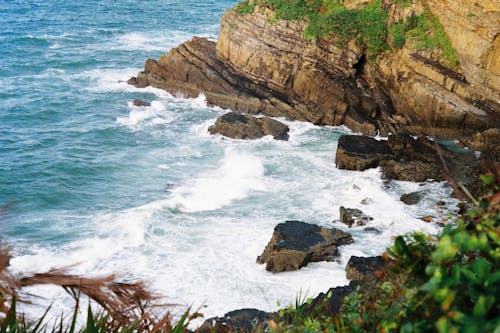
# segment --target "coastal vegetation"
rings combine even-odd
[[[382,53],[402,48],[408,41],[412,41],[410,48],[418,51],[440,50],[443,64],[450,68],[456,68],[459,64],[459,60],[449,38],[446,33],[438,18],[427,8],[423,14],[411,16],[404,22],[388,23],[388,6],[382,6],[381,0],[374,0],[359,8],[346,8],[340,0],[256,0],[250,1],[246,0],[236,5],[235,10],[239,15],[251,14],[255,7],[259,5],[270,7],[276,15],[271,21],[286,20],[294,21],[303,20],[309,22],[303,34],[307,39],[314,40],[329,34],[335,36],[339,45],[345,45],[348,41],[355,39],[359,45],[365,48],[368,58],[373,60]],[[405,8],[413,4],[413,0],[393,0],[395,5]]]
[[[499,177],[489,174],[480,176],[485,188],[475,197],[463,190],[469,197],[471,208],[453,223],[446,225],[438,235],[428,235],[418,232],[398,236],[384,255],[391,263],[385,268],[374,273],[380,278],[376,284],[368,284],[347,296],[339,313],[328,313],[319,303],[312,307],[313,299],[300,300],[293,306],[279,311],[277,319],[267,322],[269,332],[412,332],[435,331],[440,333],[459,332],[498,332],[500,328],[500,185]],[[98,279],[85,279],[67,275],[60,270],[18,279],[8,273],[8,256],[2,251],[0,282],[0,332],[121,332],[185,332],[189,322],[201,314],[186,311],[177,322],[173,324],[171,315],[156,316],[155,297],[148,293],[142,283],[126,284],[115,282],[114,277]],[[62,318],[51,325],[46,324],[45,315],[36,320],[27,320],[17,310],[16,304],[20,289],[34,284],[54,284],[65,288],[75,299],[75,311],[69,321]],[[101,305],[101,310],[96,314],[88,307],[86,318],[81,328],[76,327],[82,293]],[[329,292],[323,300],[336,296]],[[262,327],[255,327],[254,332],[264,331]]]

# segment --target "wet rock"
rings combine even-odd
[[[340,218],[342,222],[346,224],[350,227],[353,225],[362,226],[366,225],[369,221],[373,220],[373,218],[363,213],[361,210],[357,209],[346,208],[342,206],[339,209],[340,214]]]
[[[428,223],[433,222],[434,218],[433,216],[429,215],[422,218],[423,221]]]
[[[229,112],[218,118],[215,124],[209,128],[209,134],[219,134],[236,139],[257,139],[269,135],[278,140],[288,140],[289,136],[288,134],[289,130],[288,126],[268,117],[256,118],[251,116],[239,114],[233,112]]]
[[[412,192],[410,193],[401,195],[400,200],[406,204],[409,205],[414,205],[418,203],[421,199],[421,193],[419,192]]]
[[[379,279],[376,272],[384,268],[387,261],[382,256],[369,257],[362,257],[352,256],[346,266],[346,276],[348,280],[355,281],[363,281],[363,282],[376,280]]]
[[[422,182],[430,179],[440,181],[445,179],[441,157],[445,160],[451,176],[455,179],[464,179],[464,167],[474,162],[470,158],[470,152],[461,152],[448,150],[445,146],[437,144],[426,138],[415,139],[405,134],[390,135],[387,141],[378,141],[369,137],[350,135],[340,137],[336,157],[336,164],[338,168],[350,170],[364,170],[368,168],[381,167],[384,178],[407,181]]]
[[[439,200],[441,201],[438,201],[435,205],[439,207],[440,206],[445,206],[446,204],[447,203],[443,200]]]
[[[241,309],[239,310],[235,310],[227,313],[222,317],[216,317],[208,319],[194,332],[197,333],[207,333],[218,332],[222,333],[229,332],[251,332],[254,328],[266,329],[268,320],[274,317],[274,314],[255,309]]]
[[[378,141],[370,137],[364,136],[348,135],[344,135],[340,137],[336,154],[336,164],[339,169],[355,170],[362,171],[371,168],[377,167],[382,160],[392,153],[384,141]]]
[[[151,106],[151,103],[146,101],[144,101],[140,99],[134,99],[133,104],[133,105],[141,107],[142,106]]]
[[[305,266],[310,262],[327,261],[334,261],[338,254],[338,246],[349,244],[353,242],[352,236],[350,234],[334,228],[326,228],[298,221],[287,221],[277,225],[274,230],[272,237],[261,255],[257,258],[257,262],[261,264],[266,263],[266,270],[276,273],[284,271],[293,271]]]
[[[378,235],[382,234],[382,231],[379,230],[373,227],[367,227],[362,230],[369,233],[377,234]]]

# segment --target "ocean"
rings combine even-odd
[[[194,35],[217,39],[219,16],[237,2],[225,0],[76,1],[32,0],[0,1],[0,186],[0,241],[12,249],[11,271],[18,276],[66,266],[70,273],[93,276],[115,273],[124,281],[146,281],[151,289],[163,295],[181,311],[190,306],[197,308],[208,317],[241,308],[257,308],[268,311],[293,303],[299,297],[313,297],[328,288],[347,284],[344,268],[351,255],[368,256],[381,254],[396,235],[414,230],[436,233],[439,227],[419,220],[424,216],[435,213],[434,204],[444,198],[450,208],[457,202],[449,197],[451,190],[443,183],[413,183],[382,180],[378,169],[356,172],[335,169],[335,153],[338,137],[351,131],[344,127],[320,127],[307,123],[278,119],[290,126],[290,140],[285,142],[267,137],[252,141],[242,141],[209,135],[206,129],[228,110],[207,106],[203,95],[191,100],[152,88],[139,89],[127,84],[127,79],[140,71],[146,58],[156,58]],[[315,263],[294,272],[271,274],[255,262],[269,240],[275,225],[286,220],[298,220],[352,232],[355,243],[341,248],[339,261]],[[37,305],[25,306],[26,311],[35,316],[51,303],[55,312],[69,309],[69,298],[58,288],[46,286],[30,288]],[[368,225],[382,231],[380,235],[364,232],[362,227],[349,228],[338,221],[340,206],[359,208],[375,219]],[[401,194],[419,190],[426,195],[416,206],[407,206],[399,200]],[[152,102],[150,107],[137,107],[131,102],[137,98]],[[367,206],[360,202],[369,197]]]

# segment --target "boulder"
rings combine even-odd
[[[352,227],[352,225],[362,226],[366,225],[369,221],[373,220],[373,218],[365,214],[360,210],[358,209],[346,208],[342,206],[339,208],[340,214],[340,218],[342,222],[346,224],[350,227]]]
[[[215,124],[209,128],[209,134],[220,134],[224,136],[236,139],[257,139],[268,135],[272,135],[274,139],[281,140],[288,140],[289,136],[288,134],[289,130],[288,126],[268,117],[256,118],[251,116],[239,114],[233,112],[229,112],[218,118]]]
[[[455,150],[453,151],[442,145],[425,138],[414,138],[406,134],[390,135],[387,141],[379,141],[366,136],[344,135],[339,140],[336,156],[336,166],[341,169],[362,171],[368,168],[381,167],[384,178],[408,181],[421,182],[431,180],[441,181],[447,179],[449,175],[456,180],[466,183],[468,182],[467,176],[464,171],[468,165],[475,164],[471,152]],[[444,159],[446,167],[442,164]],[[448,175],[443,171],[447,169]]]
[[[291,271],[299,269],[305,266],[310,262],[328,261],[332,261],[338,256],[338,246],[349,244],[353,242],[352,236],[350,234],[334,228],[326,228],[298,221],[288,221],[277,225],[274,230],[272,237],[261,255],[257,258],[257,262],[261,264],[266,263],[266,270],[276,273],[284,271]]]
[[[410,193],[409,193],[401,195],[400,200],[406,204],[409,205],[414,205],[418,203],[421,199],[421,193],[419,192],[412,192]]]
[[[387,262],[384,258],[380,256],[370,257],[362,257],[352,256],[349,260],[346,267],[346,276],[348,280],[355,281],[363,281],[361,282],[374,281],[379,279],[376,272],[384,268]]]
[[[347,135],[343,135],[339,138],[336,156],[336,164],[339,169],[354,170],[362,171],[371,168],[377,167],[382,160],[391,154],[391,152],[385,141],[379,141],[367,136]]]
[[[222,317],[216,317],[207,319],[194,333],[229,332],[250,332],[257,327],[266,330],[268,320],[274,317],[274,314],[255,309],[241,309],[239,310],[235,310],[227,313]]]
[[[150,106],[151,104],[150,102],[144,101],[140,99],[134,99],[133,104],[133,105],[141,107],[139,106]]]

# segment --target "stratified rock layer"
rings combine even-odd
[[[217,43],[196,37],[155,60],[147,60],[144,71],[129,81],[139,87],[150,85],[192,97],[204,92],[209,103],[239,112],[277,116],[309,121],[321,125],[344,125],[368,135],[395,133],[401,131],[418,134],[464,138],[492,127],[500,128],[499,81],[500,73],[498,9],[493,0],[480,0],[473,3],[463,0],[428,0],[428,7],[443,23],[463,65],[454,71],[444,67],[433,57],[432,52],[420,52],[407,45],[402,49],[381,55],[374,61],[366,60],[365,50],[352,41],[340,47],[333,36],[327,36],[311,41],[302,36],[306,22],[272,21],[274,14],[269,8],[257,6],[253,13],[240,16],[233,10],[227,11],[221,20],[220,34]],[[417,1],[410,9],[383,2],[388,9],[390,22],[397,22],[423,10]],[[353,0],[348,4],[357,7],[362,1]]]
[[[308,262],[329,261],[333,261],[338,254],[338,246],[349,244],[353,242],[352,238],[350,234],[334,228],[324,228],[319,226],[298,221],[287,221],[276,225],[271,239],[261,255],[257,259],[257,263],[266,263],[266,270],[270,271],[274,273],[285,271],[293,271],[305,266]]]

